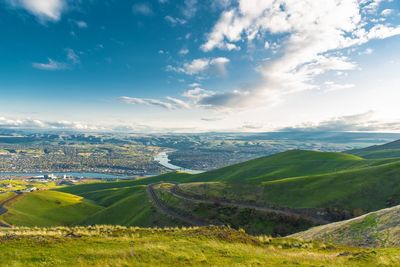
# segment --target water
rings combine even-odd
[[[160,164],[169,169],[182,172],[193,174],[197,174],[202,173],[205,171],[187,169],[170,163],[170,158],[169,160],[168,152],[161,152],[155,156],[154,159],[156,161]]]
[[[129,177],[117,175],[101,173],[79,172],[54,172],[50,173],[46,172],[34,172],[30,173],[10,172],[0,172],[0,177],[38,177],[52,174],[58,177],[63,177],[65,174],[67,177],[80,178],[101,179],[122,179],[127,178]]]

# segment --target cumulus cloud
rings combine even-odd
[[[374,119],[375,111],[369,111],[367,112],[358,114],[339,117],[333,118],[323,121],[316,123],[304,123],[294,127],[284,128],[280,131],[328,131],[335,132],[358,131],[400,131],[400,122],[384,122]]]
[[[183,64],[183,66],[179,67],[170,66],[172,65],[167,66],[167,71],[173,71],[186,74],[189,75],[196,75],[212,68],[215,70],[216,74],[221,75],[225,75],[227,72],[226,68],[227,64],[231,61],[227,58],[223,57],[219,57],[215,58],[203,58],[195,59],[188,63]]]
[[[219,99],[214,99],[216,104],[230,104],[234,107],[249,105],[254,105],[256,101],[261,104],[271,100],[274,101],[286,94],[305,90],[318,89],[319,85],[315,81],[316,77],[327,72],[353,70],[358,66],[349,58],[343,57],[339,51],[364,44],[373,39],[383,39],[400,34],[400,27],[396,25],[382,24],[378,21],[373,22],[371,15],[365,15],[373,10],[378,10],[380,5],[383,1],[343,0],[328,0],[322,1],[306,0],[302,1],[294,0],[256,0],[252,1],[238,0],[232,3],[222,14],[212,30],[207,36],[207,41],[200,47],[203,51],[207,52],[217,49],[233,50],[240,49],[243,40],[250,42],[257,38],[262,40],[267,35],[274,35],[285,36],[279,45],[281,52],[276,58],[263,63],[257,69],[261,75],[261,79],[257,85],[250,88],[246,88],[246,92],[231,92],[214,95]],[[270,48],[269,42],[265,48]]]
[[[67,9],[67,1],[63,0],[6,0],[10,5],[17,8],[22,8],[35,16],[42,21],[59,21],[63,12]]]

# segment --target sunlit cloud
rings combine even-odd
[[[41,21],[59,21],[63,12],[67,9],[67,1],[63,0],[6,0],[10,5],[16,8],[22,8],[34,15]]]
[[[350,59],[339,54],[337,52],[351,47],[363,45],[373,39],[383,39],[400,34],[400,27],[396,25],[382,24],[372,21],[371,17],[364,14],[378,10],[381,1],[359,1],[355,0],[343,1],[334,0],[322,1],[305,0],[300,2],[296,0],[282,1],[283,0],[265,1],[261,0],[253,1],[239,0],[230,5],[221,15],[219,20],[207,37],[207,41],[200,48],[207,53],[216,49],[227,50],[239,50],[246,39],[249,43],[255,39],[262,39],[268,35],[286,35],[280,46],[281,55],[260,65],[257,69],[262,76],[257,85],[243,91],[239,88],[231,92],[218,93],[205,101],[212,105],[225,105],[230,108],[264,105],[270,101],[275,101],[288,93],[317,89],[321,86],[315,81],[316,77],[331,71],[347,71],[357,69],[357,64]],[[263,48],[270,49],[270,43]]]

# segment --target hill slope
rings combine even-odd
[[[236,184],[220,182],[204,183],[196,183],[180,184],[180,189],[189,194],[198,195],[212,199],[225,199],[235,201],[255,202],[262,205],[273,204],[280,206],[292,208],[335,208],[348,211],[355,215],[377,210],[391,206],[400,204],[400,162],[395,162],[371,167],[318,175],[295,177],[287,178],[271,181],[267,181],[260,184]]]
[[[398,140],[393,142],[382,145],[378,145],[360,149],[348,151],[348,153],[361,156],[365,158],[373,159],[386,158],[400,158],[400,140]]]
[[[359,168],[368,166],[372,164],[378,164],[379,162],[367,160],[357,156],[341,153],[335,153],[311,151],[293,150],[276,154],[271,156],[259,158],[238,164],[196,175],[194,180],[199,181],[214,181],[237,182],[262,182],[285,178],[326,173],[355,168]]]
[[[400,247],[400,206],[390,208],[381,210],[374,212],[349,220],[330,224],[313,228],[307,231],[295,234],[293,237],[298,237],[309,240],[317,240],[353,246],[372,247]]]
[[[42,227],[58,225],[73,225],[81,222],[88,216],[102,209],[103,208],[81,197],[70,194],[47,190],[49,191],[41,191],[27,194],[20,197],[13,202],[7,204],[8,212],[2,215],[1,219],[12,225],[25,226],[38,226]]]

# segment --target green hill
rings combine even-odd
[[[11,225],[26,226],[37,226],[41,227],[59,225],[72,225],[80,223],[88,216],[98,211],[102,208],[94,203],[76,195],[53,191],[47,190],[49,191],[42,191],[26,194],[18,198],[14,201],[6,205],[8,211],[0,217],[0,219]]]
[[[365,158],[371,159],[394,158],[400,158],[400,140],[398,140],[393,142],[382,145],[378,145],[360,149],[348,151],[348,153],[361,156]]]
[[[400,259],[400,252],[399,248],[383,249],[352,248],[325,244],[318,242],[302,241],[294,239],[275,239],[264,236],[256,237],[250,236],[242,231],[237,231],[227,228],[208,227],[204,228],[173,228],[163,229],[129,228],[114,226],[95,226],[97,227],[59,228],[33,229],[29,228],[9,229],[0,229],[0,236],[1,266],[136,266],[230,266],[234,267],[245,266],[352,266],[368,267],[379,266],[396,266]]]
[[[244,184],[219,182],[205,183],[193,183],[183,184],[179,186],[183,191],[189,194],[206,197],[212,199],[226,199],[234,201],[255,202],[263,205],[270,204],[274,204],[280,206],[300,209],[301,208],[335,208],[347,211],[354,215],[357,215],[395,205],[400,203],[400,162],[396,162],[376,166],[333,173],[287,178],[265,182],[258,184]]]
[[[349,220],[330,224],[313,228],[307,231],[295,234],[293,237],[302,238],[308,240],[318,240],[326,242],[330,242],[352,246],[373,247],[400,247],[400,206],[390,208],[381,210],[374,212]]]
[[[214,181],[237,182],[262,182],[291,177],[319,174],[369,166],[375,164],[379,164],[379,161],[366,160],[358,156],[341,153],[336,153],[296,150],[293,150],[276,154],[271,156],[259,158],[238,164],[196,175],[195,176],[195,181]]]
[[[89,225],[98,224],[115,224],[145,226],[172,226],[180,223],[159,213],[149,201],[146,191],[146,185],[161,182],[171,182],[180,184],[179,188],[186,193],[214,200],[224,199],[239,202],[296,209],[313,209],[309,212],[315,213],[328,208],[336,211],[327,211],[334,220],[356,216],[400,203],[400,164],[395,159],[367,160],[358,156],[341,153],[330,153],[310,151],[293,150],[196,175],[173,173],[131,181],[94,183],[65,187],[47,194],[52,197],[37,211],[29,201],[41,203],[44,193],[32,194],[14,203],[10,203],[10,212],[3,216],[7,222],[17,225],[48,225],[81,224]],[[62,205],[64,194],[75,197],[82,203],[78,205]],[[69,209],[77,208],[76,216],[69,216],[68,220],[63,218]],[[220,207],[216,207],[207,214],[219,214]],[[245,213],[235,212],[239,216]],[[252,226],[248,229],[261,228]],[[246,225],[253,225],[250,221]]]
[[[153,207],[147,198],[146,187],[140,185],[138,186],[107,189],[88,192],[82,195],[82,196],[95,202],[105,207],[105,208],[88,217],[83,223],[87,225],[106,224],[132,226],[139,226],[148,227],[157,225],[158,226],[172,226],[181,225],[180,221],[175,221],[157,212]]]

